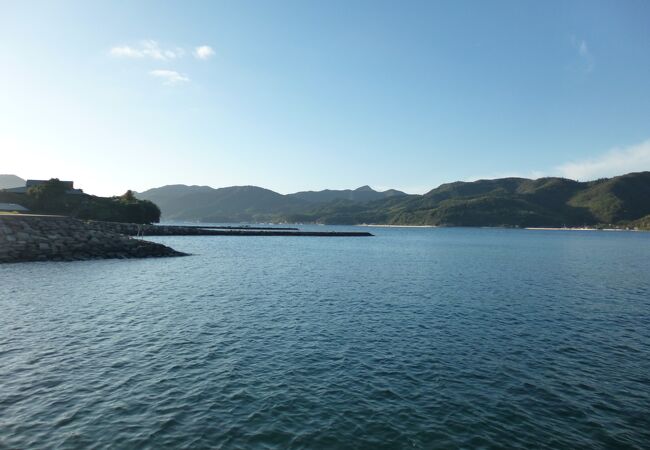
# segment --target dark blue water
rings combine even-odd
[[[650,444],[650,233],[558,232],[486,229],[374,229],[376,238],[182,237],[155,239],[196,256],[166,259],[0,265],[0,448],[115,448],[124,449],[197,448],[389,448],[647,448]]]

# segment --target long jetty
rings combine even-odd
[[[133,258],[179,256],[187,255],[159,243],[151,242],[145,239],[133,239],[128,236],[277,236],[294,237],[305,236],[328,237],[356,237],[373,236],[369,232],[333,231],[302,231],[288,228],[254,227],[205,228],[188,226],[148,225],[94,221],[87,221],[61,216],[8,214],[0,216],[0,263],[6,263],[30,261],[64,261],[111,258]]]
[[[326,237],[363,237],[374,236],[368,232],[329,231],[303,231],[265,230],[224,229],[222,230],[206,230],[200,235],[227,236],[303,236]],[[184,235],[180,231],[177,235]]]
[[[295,228],[249,227],[240,227],[232,226],[228,227],[163,225],[142,225],[127,223],[122,223],[91,221],[88,223],[98,229],[130,236],[256,236],[317,237],[369,237],[374,235],[368,232],[346,231],[302,231]]]
[[[299,231],[299,228],[285,227],[269,227],[249,226],[245,225],[239,226],[213,226],[191,225],[176,225],[186,228],[212,229],[229,230],[274,230],[295,231]],[[155,226],[160,226],[159,224]]]

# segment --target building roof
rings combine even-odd
[[[12,203],[0,203],[0,211],[8,211],[25,212],[29,211],[29,210],[21,205]]]
[[[30,179],[26,180],[26,186],[27,188],[44,184],[48,183],[51,180],[37,180]],[[65,185],[69,189],[73,189],[74,187],[74,183],[73,181],[69,181],[59,180],[59,182]]]
[[[44,184],[49,180],[27,180],[26,185],[12,188],[0,189],[0,191],[22,194],[26,194],[29,188]],[[72,194],[76,195],[83,194],[83,190],[74,188],[73,181],[61,181],[67,188],[66,194]]]

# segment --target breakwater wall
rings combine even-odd
[[[161,244],[131,238],[113,231],[76,219],[59,216],[14,215],[0,215],[0,262],[42,261],[55,260],[64,261],[113,258],[133,258],[179,256],[183,254]]]
[[[231,236],[307,236],[334,237],[355,237],[374,236],[368,232],[326,231],[299,231],[293,228],[229,227],[220,228],[212,227],[165,225],[142,225],[127,223],[104,222],[98,221],[89,221],[88,224],[96,229],[104,231],[117,233],[129,236]]]

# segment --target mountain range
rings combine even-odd
[[[206,186],[169,185],[135,194],[138,198],[152,201],[158,205],[163,213],[163,220],[180,221],[229,222],[285,221],[287,216],[304,213],[322,205],[327,205],[334,201],[343,200],[358,204],[390,198],[404,197],[408,194],[394,190],[380,192],[364,186],[354,190],[337,190],[307,191],[284,195],[257,186],[237,186],[216,189]]]
[[[313,203],[325,203],[337,200],[347,200],[355,202],[366,202],[388,198],[408,195],[403,192],[392,189],[381,192],[373,190],[370,186],[366,185],[353,190],[330,190],[328,189],[320,191],[303,191],[292,194],[288,194],[287,197],[298,198]]]
[[[536,179],[512,178],[446,183],[422,195],[411,195],[393,190],[378,192],[366,186],[353,190],[332,190],[300,192],[284,195],[256,186],[241,186],[216,189],[206,186],[169,185],[136,194],[138,198],[152,201],[161,208],[163,220],[173,221],[224,222],[305,222],[332,224],[383,224],[406,225],[551,227],[614,224],[647,223],[650,212],[650,172],[638,172],[611,178],[585,182],[553,177]]]

